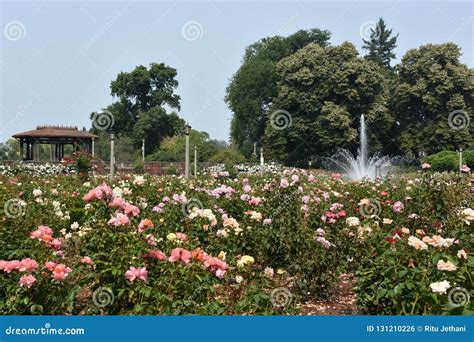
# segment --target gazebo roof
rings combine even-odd
[[[58,126],[37,126],[35,130],[32,130],[15,134],[12,136],[15,138],[83,138],[98,138],[98,136],[89,132],[80,130],[76,127]]]

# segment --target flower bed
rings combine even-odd
[[[376,181],[346,182],[337,175],[316,175],[300,170],[286,170],[272,175],[231,178],[224,174],[188,180],[178,177],[124,176],[111,182],[99,176],[83,184],[74,176],[56,175],[37,177],[23,174],[0,176],[2,212],[0,219],[0,305],[2,314],[275,314],[296,313],[297,303],[308,300],[322,300],[331,297],[334,284],[342,272],[355,272],[358,307],[363,312],[381,314],[466,314],[473,304],[462,296],[472,289],[472,249],[473,197],[467,192],[469,179],[463,176],[423,172],[404,177]]]

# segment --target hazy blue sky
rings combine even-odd
[[[362,36],[370,24],[382,16],[395,33],[399,33],[397,57],[401,57],[408,49],[427,43],[440,43],[452,40],[463,48],[462,61],[473,68],[473,31],[474,15],[472,2],[434,1],[417,2],[399,1],[359,2],[321,1],[251,2],[247,1],[223,2],[200,1],[196,2],[122,2],[90,1],[1,2],[1,38],[0,141],[6,140],[14,133],[31,129],[40,124],[64,124],[90,127],[89,114],[107,106],[113,101],[109,88],[110,82],[121,71],[129,71],[139,64],[147,65],[151,62],[163,62],[177,69],[179,85],[177,92],[182,98],[182,108],[179,114],[195,128],[209,132],[211,137],[227,140],[231,114],[223,100],[227,83],[239,66],[245,47],[263,37],[275,35],[287,35],[301,29],[316,28],[327,29],[332,32],[331,44],[338,44],[348,39],[361,49]]]

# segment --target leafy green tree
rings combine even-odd
[[[234,114],[231,124],[231,140],[248,158],[253,148],[253,143],[260,140],[263,136],[267,121],[266,113],[271,105],[277,93],[277,84],[278,76],[276,72],[276,65],[281,59],[290,55],[307,45],[313,43],[327,47],[331,34],[327,31],[316,29],[301,30],[287,37],[276,36],[265,38],[247,47],[243,59],[242,65],[232,78],[228,86],[225,99],[227,104]]]
[[[315,156],[327,156],[335,152],[338,148],[345,147],[355,151],[358,145],[358,128],[361,115],[364,114],[368,123],[372,152],[381,151],[386,143],[386,132],[395,123],[386,108],[387,96],[383,77],[377,64],[359,57],[356,48],[350,43],[346,42],[338,46],[323,47],[311,43],[278,63],[277,72],[279,77],[278,88],[278,95],[274,100],[271,110],[267,111],[269,123],[265,131],[265,145],[269,154],[275,159],[291,165],[306,165],[307,161]],[[278,125],[279,116],[286,116],[287,125]]]
[[[133,140],[141,143],[142,139],[145,139],[146,148],[149,152],[154,151],[159,147],[162,140],[166,137],[174,136],[175,134],[184,130],[185,122],[175,113],[168,114],[163,108],[155,107],[141,114],[133,129],[132,135]]]
[[[474,104],[474,70],[461,63],[459,58],[461,54],[460,48],[455,43],[436,44],[428,44],[408,51],[403,57],[401,63],[397,66],[398,76],[397,85],[391,99],[391,109],[399,123],[399,144],[405,152],[415,154],[421,151],[429,154],[444,150],[455,150],[461,147],[465,149],[473,146],[474,128],[473,122]]]
[[[392,36],[392,29],[387,29],[385,22],[381,17],[374,28],[376,29],[371,29],[370,39],[367,40],[363,39],[364,44],[363,49],[367,50],[367,54],[365,58],[373,61],[380,65],[381,67],[389,69],[391,60],[396,57],[394,52],[393,52],[397,45],[398,33],[396,36]]]
[[[146,158],[149,160],[153,160],[175,162],[179,162],[184,161],[185,149],[185,134],[180,134],[165,138],[161,144],[160,149]],[[209,133],[192,130],[190,136],[190,151],[191,159],[193,159],[194,151],[194,146],[196,146],[198,151],[198,162],[208,161],[216,153],[224,148],[221,144],[214,140],[209,140]]]
[[[14,139],[10,139],[3,143],[0,143],[0,160],[18,160],[19,158],[19,144],[18,140]]]
[[[112,117],[109,121],[114,123],[106,127],[117,134],[131,137],[135,148],[139,148],[144,137],[149,148],[148,152],[152,151],[158,147],[160,142],[163,138],[173,134],[185,124],[175,113],[167,114],[166,108],[180,109],[180,97],[174,93],[178,83],[176,79],[177,73],[175,69],[164,64],[151,63],[149,68],[140,65],[130,72],[121,72],[111,83],[111,95],[117,98],[116,102],[105,108],[104,113]],[[92,112],[91,119],[97,114]],[[98,129],[93,129],[93,132],[98,133]]]
[[[216,163],[220,163],[232,165],[238,164],[246,162],[246,158],[245,157],[239,150],[232,146],[232,147],[225,148],[218,150],[215,154],[210,157],[209,161]]]

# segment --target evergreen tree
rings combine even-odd
[[[393,51],[396,47],[398,34],[392,38],[392,29],[388,30],[384,21],[383,18],[380,18],[376,25],[375,29],[371,29],[370,39],[368,40],[363,39],[364,44],[362,48],[368,51],[368,52],[365,58],[373,61],[385,68],[390,69],[390,61],[395,58],[395,54]]]

